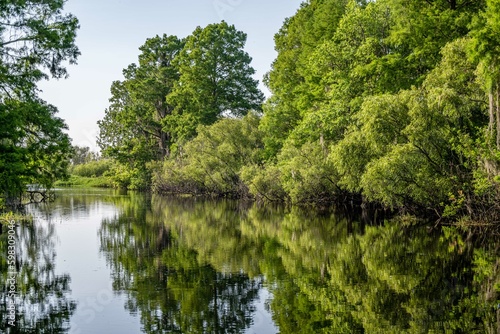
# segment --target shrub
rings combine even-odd
[[[243,166],[253,164],[259,161],[262,147],[261,135],[258,129],[259,119],[253,112],[241,119],[229,118],[222,119],[210,126],[200,126],[196,137],[185,145],[183,149],[178,150],[177,158],[166,161],[163,168],[163,173],[155,178],[154,186],[156,191],[169,193],[208,194],[220,196],[235,197],[243,197],[248,195],[248,189],[240,177],[240,171]]]
[[[101,160],[97,160],[88,162],[83,164],[79,164],[72,167],[71,174],[84,177],[98,177],[103,175],[110,170],[113,164],[111,160],[107,159],[103,159]]]

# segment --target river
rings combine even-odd
[[[29,205],[26,210],[36,218],[33,225],[19,224],[15,229],[15,249],[17,268],[15,279],[15,327],[8,327],[9,306],[8,284],[4,283],[0,304],[2,333],[70,333],[74,334],[181,333],[444,333],[498,333],[500,321],[500,265],[497,242],[478,240],[452,228],[434,229],[418,226],[409,218],[393,222],[372,222],[369,218],[344,212],[305,210],[232,201],[159,197],[139,193],[97,189],[58,189],[55,202]],[[7,265],[7,235],[5,226],[0,241],[3,253],[1,267],[3,282],[9,279]]]

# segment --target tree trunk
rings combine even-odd
[[[494,142],[497,150],[500,150],[500,86],[497,84],[493,84],[489,90],[488,99],[489,97],[489,118],[488,129],[489,143]],[[493,176],[497,176],[499,173],[499,167],[496,161],[491,159],[486,158],[483,162],[488,175]],[[490,150],[495,150],[492,146]]]
[[[489,135],[493,138],[494,134],[493,129],[494,129],[495,121],[494,102],[493,88],[491,88],[489,94],[489,116],[488,131]]]
[[[497,149],[499,149],[500,151],[500,107],[499,103],[500,93],[500,89],[498,85],[496,85],[495,88],[495,106],[496,126],[496,141]]]
[[[162,159],[170,157],[170,150],[169,146],[170,142],[170,138],[169,134],[164,132],[160,130],[159,137],[159,144],[161,156]]]

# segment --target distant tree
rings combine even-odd
[[[76,145],[72,147],[72,151],[71,160],[72,165],[84,164],[89,162],[98,160],[100,157],[98,153],[92,151],[91,152],[89,147],[83,147]]]

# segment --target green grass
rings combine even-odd
[[[71,175],[68,180],[61,180],[57,181],[54,185],[56,187],[93,187],[108,188],[112,188],[113,184],[110,178],[104,176],[92,177],[87,177],[75,175]]]

